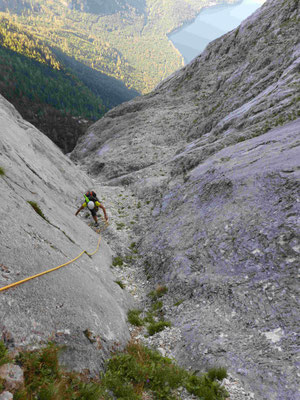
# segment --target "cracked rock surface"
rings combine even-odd
[[[97,245],[98,237],[87,225],[73,215],[83,201],[79,196],[91,185],[90,179],[66,157],[62,153],[50,140],[30,124],[23,120],[14,108],[0,95],[0,143],[1,167],[6,173],[0,177],[0,288],[62,264],[76,257],[83,250],[94,251]],[[61,362],[74,370],[89,369],[92,374],[97,372],[102,368],[111,348],[116,344],[124,345],[130,337],[126,322],[127,310],[133,300],[114,283],[114,278],[110,270],[111,258],[111,251],[106,243],[102,240],[99,253],[92,257],[84,255],[74,263],[60,270],[0,293],[0,337],[10,349],[34,348],[43,344],[50,340],[66,345],[66,350],[62,353]],[[91,343],[83,332],[88,329],[100,338],[100,342]],[[35,202],[43,213],[44,218],[34,210],[28,201]]]
[[[300,183],[300,121],[299,117],[300,61],[300,5],[298,0],[269,0],[239,27],[211,43],[199,57],[165,81],[151,93],[115,108],[90,128],[70,157],[80,163],[107,190],[112,186],[132,193],[139,199],[138,224],[133,224],[139,257],[139,266],[148,277],[147,286],[166,285],[169,289],[163,300],[168,306],[164,313],[181,335],[175,335],[171,350],[176,359],[185,366],[200,371],[212,365],[227,365],[232,380],[238,379],[252,398],[270,400],[294,400],[299,398],[299,335]]]

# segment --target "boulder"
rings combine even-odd
[[[8,363],[1,366],[0,367],[0,379],[3,379],[5,382],[5,388],[10,391],[13,391],[19,389],[24,383],[24,375],[23,371],[19,366],[12,364]]]
[[[1,393],[0,396],[0,400],[11,400],[13,399],[13,395],[12,393],[8,391],[5,391]]]

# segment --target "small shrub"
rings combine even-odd
[[[227,377],[227,372],[226,368],[219,367],[216,367],[209,369],[207,372],[208,377],[213,381],[216,380],[222,381],[223,379]]]
[[[48,344],[45,348],[28,352],[21,352],[14,361],[24,369],[25,386],[14,393],[14,400],[26,400],[30,399],[49,400],[107,400],[113,398],[128,400],[142,400],[144,393],[148,392],[152,394],[152,398],[159,400],[169,400],[174,399],[174,389],[183,386],[202,400],[225,400],[228,394],[217,381],[210,379],[209,375],[215,379],[219,379],[225,372],[220,373],[220,368],[213,368],[214,372],[200,376],[191,375],[158,352],[150,349],[132,340],[123,351],[116,354],[107,362],[106,372],[101,374],[100,379],[90,379],[75,372],[66,372],[58,365],[58,358],[59,348],[53,344]],[[7,351],[4,345],[1,341],[1,354],[5,356]],[[0,378],[0,392],[5,388]]]
[[[127,314],[128,320],[129,323],[135,326],[141,326],[143,325],[143,321],[140,317],[140,315],[142,311],[140,310],[129,310]]]
[[[114,282],[119,285],[121,289],[125,289],[125,285],[121,282],[123,281],[118,280]]]
[[[43,400],[94,400],[105,399],[106,388],[98,382],[88,381],[77,373],[69,373],[64,371],[59,367],[58,358],[59,348],[53,344],[49,344],[45,348],[33,351],[20,353],[16,358],[16,362],[23,368],[24,372],[25,383],[24,388],[17,390],[14,394],[14,400],[21,400],[36,399]]]
[[[161,309],[163,306],[163,305],[162,301],[158,301],[153,304],[152,305],[152,309],[153,311],[157,311]]]
[[[0,167],[0,176],[5,176],[5,171],[3,167]]]
[[[185,371],[174,364],[170,359],[163,357],[157,352],[149,349],[139,343],[131,342],[127,347],[125,352],[114,356],[108,363],[107,372],[104,379],[110,383],[109,388],[114,394],[116,398],[133,400],[142,399],[142,393],[145,391],[152,391],[154,399],[170,399],[174,398],[171,393],[173,389],[183,385],[186,375]]]
[[[132,262],[134,258],[134,256],[130,254],[131,255],[126,255],[125,258],[125,262],[128,263]]]
[[[190,375],[187,380],[185,386],[188,391],[202,399],[209,400],[214,400],[225,399],[229,395],[224,388],[220,386],[219,382],[212,381],[208,378],[207,374],[200,376]]]
[[[45,216],[36,202],[32,201],[27,201],[27,203],[31,205],[31,206],[39,216],[41,216],[45,221],[49,223],[49,221]]]
[[[114,258],[112,262],[112,266],[116,267],[117,266],[121,267],[122,265],[123,267],[123,261],[122,257],[118,256]]]
[[[8,355],[8,351],[3,341],[0,341],[0,366],[5,364],[9,362],[10,360],[9,356]]]
[[[145,319],[144,317],[144,322],[150,323],[151,324],[155,323],[155,318],[154,320],[155,314],[151,312],[147,312]]]
[[[53,344],[48,344],[46,347],[37,351],[20,353],[16,358],[16,362],[23,368],[24,372],[24,376],[26,388],[27,392],[33,394],[39,392],[39,388],[47,386],[56,380],[60,378],[60,375],[58,363],[58,356],[59,348]]]
[[[110,365],[110,370],[107,371],[103,379],[103,383],[115,396],[115,398],[120,399],[141,400],[141,396],[140,396],[135,392],[133,384],[123,377],[123,375],[120,376],[121,372],[114,369]]]
[[[151,336],[158,332],[159,332],[165,329],[165,327],[170,327],[171,325],[172,324],[168,321],[162,321],[164,320],[156,322],[150,324],[147,328],[147,329],[149,336]]]

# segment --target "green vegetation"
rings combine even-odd
[[[0,176],[5,176],[5,169],[2,167],[0,167]]]
[[[119,267],[123,266],[123,262],[124,264],[122,257],[118,256],[114,257],[114,258],[112,262],[112,266],[116,267],[119,266]]]
[[[0,366],[1,366],[9,362],[10,360],[9,356],[8,355],[8,351],[3,341],[0,341]]]
[[[21,352],[12,361],[21,367],[24,372],[24,386],[17,390],[13,390],[14,399],[19,400],[37,399],[44,400],[108,400],[114,398],[132,400],[142,400],[148,393],[152,398],[164,400],[177,399],[174,389],[182,386],[203,400],[224,400],[228,395],[216,379],[223,379],[227,374],[224,368],[215,368],[200,376],[194,376],[176,365],[171,359],[164,357],[158,352],[150,349],[132,340],[122,352],[117,352],[107,363],[106,371],[97,378],[89,379],[86,375],[73,372],[67,372],[59,365],[58,356],[61,350],[57,345],[50,343],[41,349]],[[4,343],[0,341],[0,360],[9,361]],[[6,383],[4,379],[0,383],[0,389],[5,390]]]
[[[23,1],[23,11],[15,14],[12,9],[9,13],[2,13],[2,17],[11,18],[13,22],[19,24],[53,48],[59,49],[67,55],[93,69],[114,77],[124,82],[128,88],[134,88],[143,93],[148,92],[155,87],[158,83],[180,67],[183,62],[181,56],[168,39],[167,35],[186,21],[193,19],[203,6],[208,5],[208,0],[183,0],[179,3],[169,0],[162,2],[155,0],[147,0],[146,7],[141,7],[139,1],[130,8],[124,0],[125,6],[121,9],[117,7],[111,11],[104,8],[98,10],[94,1],[94,10],[87,10],[85,2],[79,0],[70,7],[62,2],[53,2],[49,0],[36,0],[33,6]]]
[[[211,368],[207,373],[208,376],[211,381],[217,380],[221,381],[225,378],[227,377],[227,373],[226,368]]]
[[[128,399],[142,399],[145,392],[151,393],[155,399],[167,400],[176,399],[174,389],[184,385],[192,394],[194,392],[200,398],[204,400],[218,400],[225,399],[228,394],[226,392],[217,381],[211,379],[206,373],[200,377],[195,377],[173,363],[169,358],[161,356],[159,352],[154,351],[136,342],[131,342],[127,347],[125,353],[116,354],[109,362],[107,371],[104,377],[105,386],[111,390],[117,398]],[[202,393],[199,396],[196,392]]]
[[[153,311],[157,311],[161,309],[163,306],[163,305],[162,301],[158,301],[152,304],[152,309]]]
[[[27,201],[27,203],[31,205],[31,206],[39,216],[41,216],[45,221],[49,223],[49,221],[45,216],[40,208],[36,202],[32,201]]]
[[[22,116],[46,134],[65,152],[72,151],[79,137],[92,122],[101,118],[108,109],[124,101],[134,97],[135,93],[130,93],[123,84],[73,60],[57,50],[51,48],[35,34],[30,33],[21,25],[17,24],[12,16],[0,13],[0,93],[15,106]]]
[[[178,306],[184,302],[184,299],[182,299],[180,300],[175,303],[174,302],[174,306]]]
[[[147,331],[149,336],[151,336],[158,332],[162,331],[167,327],[171,327],[171,322],[164,320],[164,314],[162,310],[163,306],[162,301],[157,301],[157,298],[162,296],[167,292],[167,288],[164,286],[158,286],[156,290],[149,293],[148,295],[152,300],[152,304],[150,310],[144,313],[147,315],[142,319],[140,316],[143,310],[130,310],[128,313],[128,322],[135,326],[141,326],[146,325]]]
[[[225,398],[222,396],[226,396],[224,388],[220,387],[219,383],[215,380],[211,380],[208,375],[204,375],[200,376],[190,375],[186,382],[186,389],[191,393],[197,396],[202,399],[211,400],[220,399]]]
[[[116,280],[115,283],[119,285],[121,289],[125,289],[126,286],[124,285],[122,281],[118,280]]]
[[[153,322],[148,325],[147,329],[149,336],[151,336],[158,332],[159,332],[165,329],[165,327],[170,327],[171,325],[172,324],[168,321],[161,320],[157,322]]]
[[[135,326],[142,326],[144,322],[140,317],[142,310],[129,310],[127,315],[129,323]]]
[[[20,353],[16,358],[16,363],[22,367],[24,371],[25,384],[23,389],[18,390],[14,394],[14,399],[19,400],[24,400],[36,398],[43,400],[54,400],[58,399],[71,400],[76,399],[97,400],[101,397],[105,390],[98,382],[94,381],[86,382],[86,380],[78,374],[74,373],[68,373],[62,370],[58,362],[58,358],[59,348],[53,344],[49,344],[44,348],[36,351]]]

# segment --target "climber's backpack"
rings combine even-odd
[[[94,202],[99,201],[95,192],[93,191],[89,191],[84,195],[86,203],[90,202],[88,201],[92,201]]]

